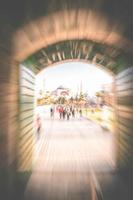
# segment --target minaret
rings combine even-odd
[[[45,96],[45,77],[42,77],[42,84],[41,89],[42,91],[42,95]]]
[[[80,87],[80,95],[82,95],[82,82],[81,80]]]

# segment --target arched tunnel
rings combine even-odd
[[[33,136],[34,94],[34,87],[35,75],[45,68],[55,63],[63,62],[69,60],[84,61],[92,63],[108,71],[114,75],[115,79],[115,103],[116,125],[115,129],[116,147],[116,163],[117,167],[116,172],[121,178],[131,193],[125,200],[129,200],[133,198],[132,194],[133,168],[133,139],[132,135],[133,129],[133,90],[132,86],[133,82],[133,32],[132,28],[133,24],[132,17],[133,5],[131,0],[116,1],[92,0],[59,0],[61,1],[53,0],[39,0],[7,1],[0,3],[0,60],[1,64],[0,69],[0,138],[0,196],[2,200],[11,199],[22,199],[23,194],[28,180],[32,173],[32,157],[34,141]],[[20,64],[24,65],[25,69],[20,68]],[[121,199],[119,196],[112,200]],[[117,191],[114,189],[114,193]]]

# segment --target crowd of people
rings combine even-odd
[[[50,109],[50,115],[51,119],[54,119],[55,115],[56,112],[57,116],[59,116],[59,119],[68,120],[71,118],[76,118],[74,117],[78,116],[82,117],[82,110],[81,108],[77,108],[73,106],[67,106],[69,105],[65,106],[63,105],[60,105],[56,106],[51,106]],[[36,120],[36,124],[35,122],[37,137],[39,140],[40,136],[42,125],[42,120],[39,113],[38,115],[37,113]]]
[[[60,120],[61,119],[65,119],[69,120],[71,118],[69,117],[75,118],[75,116],[79,113],[81,118],[82,114],[82,110],[77,108],[73,106],[66,106],[60,105],[56,107],[56,109],[53,107],[50,108],[50,114],[51,118],[55,118],[54,117],[55,112],[58,112]]]

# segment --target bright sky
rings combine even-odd
[[[108,73],[94,66],[94,65],[81,62],[65,62],[67,63],[57,64],[59,65],[54,65],[45,69],[40,73],[36,76],[36,90],[39,91],[39,90],[44,88],[45,90],[52,91],[54,90],[61,85],[63,86],[71,89],[73,93],[77,93],[77,89],[78,91],[81,86],[81,82],[82,84],[82,91],[84,92],[88,92],[89,95],[92,96],[96,93],[95,92],[101,89],[103,84],[107,84],[112,82],[112,76]]]

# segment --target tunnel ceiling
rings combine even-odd
[[[0,30],[0,48],[2,48],[12,56],[17,62],[21,62],[27,59],[25,62],[30,63],[32,59],[33,66],[37,65],[38,69],[39,69],[55,62],[66,59],[84,59],[99,63],[114,72],[115,72],[125,64],[132,65],[133,49],[133,23],[132,16],[133,6],[132,0],[54,0],[25,0],[21,1],[15,0],[11,1],[7,0],[0,4],[0,26],[2,27]],[[111,51],[118,53],[107,53]]]
[[[111,72],[116,73],[120,71],[126,66],[130,65],[131,59],[129,63],[129,59],[126,54],[113,47],[96,43],[91,41],[85,40],[68,40],[70,41],[65,41],[54,44],[40,50],[23,61],[23,64],[27,66],[31,69],[35,71],[36,73],[48,66],[59,62],[70,60],[82,61],[83,60],[88,61],[96,65],[98,65],[102,67],[106,70]]]
[[[10,26],[15,29],[23,25],[32,20],[34,20],[42,16],[46,16],[55,12],[58,12],[62,10],[71,10],[76,9],[78,14],[79,9],[85,9],[95,11],[98,13],[101,13],[110,20],[110,23],[115,23],[117,26],[122,25],[123,29],[123,34],[128,38],[133,39],[133,22],[132,17],[133,5],[133,1],[131,0],[77,0],[22,0],[24,1],[15,0],[9,1],[11,0],[4,0],[6,1],[1,1],[0,6],[0,13],[1,17],[3,17],[0,21],[0,23],[5,22],[10,22]],[[9,23],[8,26],[9,28]]]

